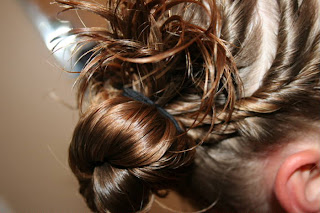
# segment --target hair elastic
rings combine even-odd
[[[172,121],[177,130],[181,133],[183,132],[181,128],[176,120],[173,116],[160,106],[155,103],[147,97],[140,93],[133,90],[129,88],[123,88],[123,92],[122,94],[123,96],[131,98],[135,100],[146,104],[155,106],[162,115],[163,115]]]

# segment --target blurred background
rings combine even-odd
[[[67,63],[61,64],[59,60],[68,58],[70,53],[66,52],[54,55],[49,50],[50,46],[49,39],[72,26],[78,27],[82,24],[78,17],[78,14],[88,26],[102,20],[92,19],[89,14],[84,14],[72,12],[59,16],[60,19],[66,19],[71,21],[72,25],[67,22],[59,23],[55,17],[60,8],[55,4],[50,4],[51,0],[2,0],[0,10],[0,43],[1,47],[0,56],[1,71],[0,84],[0,139],[0,213],[19,212],[90,212],[78,192],[77,182],[68,168],[67,159],[67,151],[74,127],[78,118],[78,112],[74,109],[75,105],[74,91],[72,87],[76,75],[67,74],[63,69],[70,70],[71,66]],[[161,200],[165,205],[178,210],[189,210],[186,204],[179,198],[173,195],[165,200]],[[151,213],[169,212],[155,203]]]

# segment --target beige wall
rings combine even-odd
[[[73,104],[73,100],[71,88],[72,80],[55,67],[53,59],[33,26],[16,1],[10,0],[2,0],[0,10],[1,47],[0,56],[1,67],[0,88],[1,107],[0,114],[0,170],[0,197],[16,212],[88,212],[81,199],[76,192],[76,182],[67,168],[67,156],[66,152],[71,135],[72,130],[77,118],[77,113],[49,97],[52,90],[68,103]]]
[[[4,212],[5,205],[11,208],[10,212],[89,212],[77,191],[77,183],[67,167],[67,149],[71,136],[73,128],[77,120],[77,112],[51,98],[53,93],[69,104],[74,105],[74,100],[72,88],[73,79],[60,70],[42,41],[40,36],[18,3],[13,0],[2,0],[0,10],[0,62],[1,66],[0,89],[0,201],[0,213]],[[167,212],[166,210],[160,209],[156,204],[152,212]],[[175,206],[171,203],[177,203],[175,198],[170,198],[169,206]]]

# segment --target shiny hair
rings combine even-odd
[[[85,99],[91,104],[81,116],[75,129],[69,152],[69,164],[80,184],[80,192],[86,200],[89,207],[96,212],[133,212],[145,210],[150,202],[152,193],[157,194],[163,189],[173,189],[192,198],[200,208],[215,202],[216,208],[222,211],[248,211],[271,212],[273,199],[254,187],[261,182],[261,165],[257,159],[264,159],[268,152],[282,145],[289,138],[319,120],[320,40],[319,1],[280,0],[276,1],[250,0],[246,1],[216,0],[107,0],[105,5],[89,1],[55,0],[67,10],[84,10],[97,14],[106,20],[106,26],[74,29],[67,35],[76,35],[78,40],[76,49],[93,43],[90,58],[78,77],[78,103],[81,110]],[[156,106],[143,103],[123,95],[123,89],[129,87],[146,96],[173,116],[184,132],[179,132],[171,120],[161,114]],[[188,188],[181,189],[178,185],[189,184]]]
[[[126,97],[118,97],[116,98],[108,99],[97,105],[90,107],[80,120],[74,131],[74,136],[70,145],[69,160],[71,169],[80,181],[80,193],[85,197],[90,208],[95,211],[127,212],[136,211],[148,204],[151,192],[171,185],[180,178],[186,172],[185,169],[193,160],[193,152],[177,152],[189,148],[193,145],[191,140],[185,135],[177,136],[177,130],[171,121],[167,119],[153,106],[138,102]]]

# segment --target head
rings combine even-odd
[[[78,81],[78,97],[80,109],[84,99],[91,105],[82,113],[70,146],[70,165],[80,184],[80,191],[91,209],[98,212],[137,211],[145,210],[151,202],[151,196],[164,189],[176,190],[188,198],[200,209],[215,203],[212,212],[320,212],[320,93],[319,89],[320,71],[320,2],[316,0],[303,1],[281,0],[223,1],[168,1],[164,0],[108,1],[103,5],[87,2],[56,0],[69,10],[80,9],[96,13],[107,20],[107,24],[102,28],[75,29],[70,32],[79,38],[79,46],[93,41],[92,57],[80,74]],[[130,87],[147,97],[171,114],[184,132],[179,132],[171,120],[159,112],[158,108],[123,96],[124,87]]]
[[[222,20],[222,38],[236,45],[230,47],[234,56],[244,88],[244,95],[235,103],[236,109],[232,114],[231,121],[225,125],[226,129],[231,128],[235,131],[231,137],[217,142],[213,139],[207,146],[198,147],[197,151],[195,171],[191,181],[202,183],[202,187],[194,187],[192,191],[199,191],[203,196],[197,203],[207,199],[206,205],[211,202],[217,201],[216,208],[222,212],[278,212],[282,211],[291,212],[320,212],[319,175],[319,108],[319,52],[319,1],[300,2],[296,1],[248,1],[247,3],[236,1],[229,4],[225,3],[224,11],[226,14]],[[235,23],[230,20],[240,20]]]

